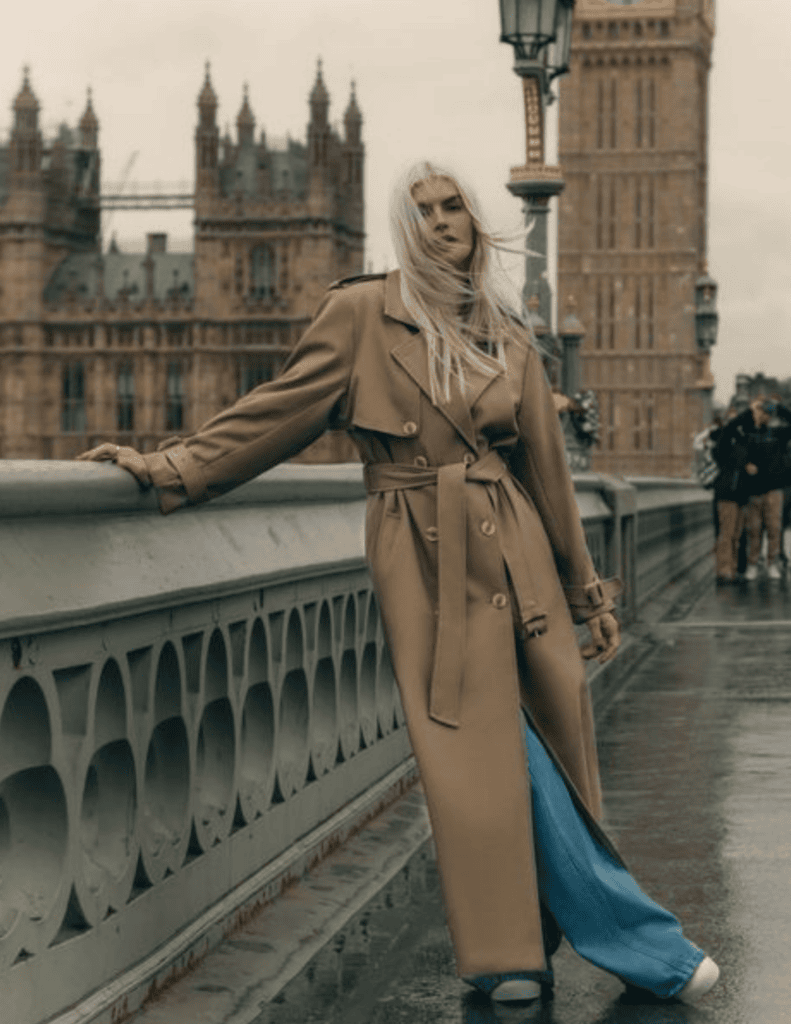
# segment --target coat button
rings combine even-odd
[[[496,608],[501,609],[505,608],[508,604],[508,599],[505,594],[501,593],[495,593],[492,598],[492,603]]]
[[[417,424],[412,421],[408,421],[403,424],[403,430],[404,434],[411,436],[417,433]]]
[[[463,461],[466,466],[470,466],[475,460],[475,456],[469,452],[463,456]]]
[[[426,538],[430,541],[437,541],[439,532],[437,526],[431,526],[425,529],[425,534]]]
[[[492,536],[496,531],[496,526],[492,521],[488,520],[484,520],[480,525],[481,532],[486,536]]]
[[[419,454],[414,460],[414,465],[421,468],[427,468],[428,464],[428,461],[426,457]]]

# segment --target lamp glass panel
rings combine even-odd
[[[533,47],[554,37],[555,29],[555,11],[558,0],[500,0],[502,38],[512,41],[522,41]]]
[[[570,54],[573,11],[573,5],[559,2],[556,9],[554,54],[553,58],[553,66],[558,69],[567,68]]]

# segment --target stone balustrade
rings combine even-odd
[[[364,491],[360,465],[282,466],[208,505],[161,517],[152,496],[115,466],[71,462],[0,462],[0,1018],[7,1024],[111,1022],[131,1011],[148,978],[183,967],[343,838],[338,816],[351,806],[370,809],[416,771],[364,556]],[[687,481],[617,479],[588,474],[575,479],[592,554],[602,574],[624,577],[623,617],[634,619],[642,599],[701,557],[711,546],[710,495]]]

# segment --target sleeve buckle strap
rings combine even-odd
[[[208,493],[208,489],[205,477],[196,460],[192,457],[182,443],[166,450],[164,454],[173,467],[177,471],[183,482],[185,490],[190,501],[196,503],[206,499]]]
[[[622,591],[621,581],[614,577],[605,580],[597,579],[586,585],[580,586],[569,586],[564,588],[566,593],[568,603],[572,606],[580,608],[591,607],[597,607],[614,598]]]

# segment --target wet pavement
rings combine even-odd
[[[608,829],[642,887],[681,919],[686,935],[715,958],[723,971],[719,984],[695,1008],[625,992],[622,983],[580,959],[565,942],[554,957],[555,999],[527,1007],[493,1004],[456,979],[430,839],[423,842],[390,881],[335,934],[279,992],[244,1015],[245,1024],[518,1024],[662,1024],[687,1021],[702,1024],[783,1024],[791,1019],[791,583],[761,580],[735,587],[715,588],[711,568],[702,566],[637,630],[649,651],[598,717],[599,745]],[[189,1020],[241,1022],[237,1014],[210,1015],[205,1004]],[[174,1024],[182,1016],[167,1013],[167,999],[155,1019]],[[197,977],[189,983],[195,999]]]

